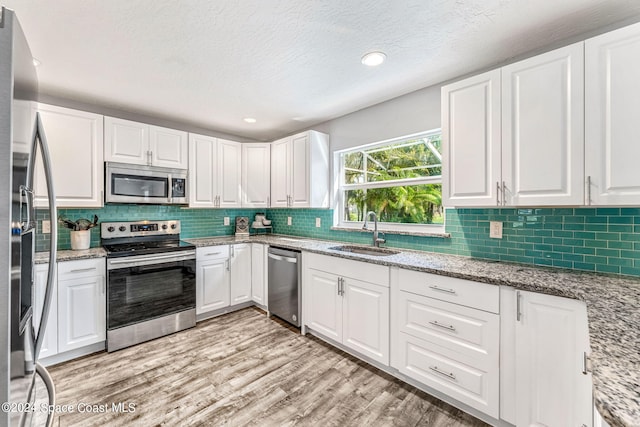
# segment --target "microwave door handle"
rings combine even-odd
[[[170,173],[167,175],[168,183],[168,203],[170,203],[172,202],[173,184],[172,176]]]
[[[47,279],[47,284],[43,304],[43,309],[37,336],[35,339],[34,354],[34,361],[37,361],[44,340],[44,336],[46,325],[49,315],[53,290],[53,286],[56,275],[57,241],[57,210],[55,192],[53,181],[51,159],[47,141],[40,114],[36,112],[36,121],[34,133],[33,145],[30,157],[29,166],[27,177],[28,185],[30,189],[33,179],[36,151],[36,146],[39,146],[42,156],[47,188],[48,202],[49,200],[50,229],[49,265]]]

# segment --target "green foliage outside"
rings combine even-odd
[[[441,149],[440,134],[434,136],[408,141],[377,149],[369,149],[345,154],[343,159],[345,168],[345,184],[361,184],[402,179],[422,178],[441,175],[441,160],[434,152],[440,153]],[[374,211],[378,215],[379,221],[386,222],[424,224],[443,224],[443,217],[441,195],[441,184],[432,184],[408,185],[369,189],[353,189],[345,192],[344,220],[353,221],[363,221],[365,212]]]

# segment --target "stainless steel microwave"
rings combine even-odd
[[[169,204],[184,205],[188,204],[187,170],[119,163],[105,162],[105,203],[160,204]]]

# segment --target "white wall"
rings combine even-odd
[[[312,129],[330,134],[331,152],[339,150],[438,128],[441,126],[440,102],[440,92],[441,84],[419,90],[329,121],[312,127]]]

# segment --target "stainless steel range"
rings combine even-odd
[[[107,222],[101,224],[101,232],[102,244],[107,252],[107,351],[113,351],[195,326],[196,293],[195,288],[196,255],[195,246],[180,240],[180,222],[176,220],[169,221]]]

